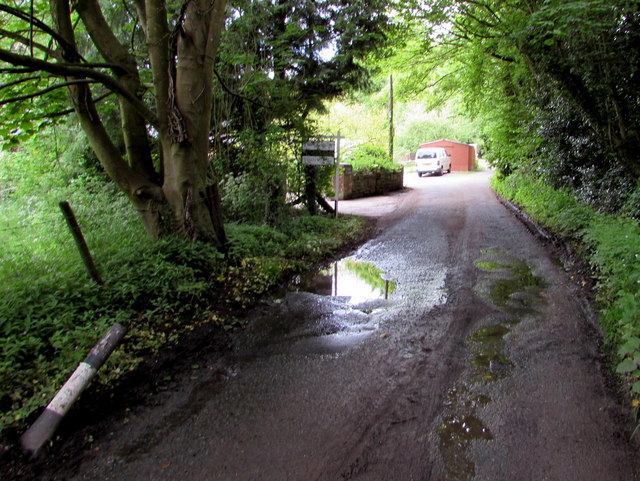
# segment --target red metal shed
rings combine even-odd
[[[452,171],[467,171],[471,170],[475,167],[476,153],[474,146],[459,142],[446,139],[439,140],[422,144],[420,148],[438,147],[445,148],[451,157],[452,163]]]

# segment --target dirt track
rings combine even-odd
[[[340,211],[379,217],[377,235],[355,253],[354,261],[373,264],[385,273],[382,277],[388,299],[379,291],[356,299],[355,280],[340,278],[324,278],[334,296],[306,292],[304,283],[271,306],[254,311],[249,329],[235,340],[232,353],[224,359],[206,358],[196,361],[154,402],[134,410],[91,444],[80,463],[46,475],[54,479],[101,480],[343,480],[624,481],[638,480],[637,448],[627,442],[632,421],[607,388],[599,363],[598,330],[580,289],[544,246],[498,202],[488,185],[487,173],[410,179],[410,190],[390,197],[340,203]],[[312,290],[322,291],[322,278]]]

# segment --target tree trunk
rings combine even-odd
[[[90,88],[85,84],[72,84],[68,90],[82,127],[94,152],[110,177],[127,196],[140,213],[147,232],[154,240],[172,234],[190,239],[212,242],[223,248],[226,243],[218,192],[214,180],[208,178],[209,166],[209,130],[212,108],[213,64],[225,18],[226,0],[191,0],[184,3],[178,20],[172,30],[167,21],[167,9],[164,0],[143,0],[136,5],[144,21],[154,86],[155,114],[143,106],[139,73],[134,58],[111,31],[96,0],[76,0],[77,9],[92,40],[104,58],[114,66],[113,72],[117,80],[111,87],[118,95],[126,153],[124,157],[107,132],[93,101]],[[51,0],[52,15],[58,32],[67,45],[61,49],[63,60],[69,64],[81,64],[77,51],[69,0]],[[162,164],[160,173],[156,172],[153,164],[151,142],[159,141]],[[149,124],[158,131],[155,139],[148,135]]]
[[[219,205],[217,189],[211,187],[212,182],[208,180],[209,146],[209,132],[213,103],[212,97],[213,61],[219,42],[224,18],[225,0],[214,0],[213,4],[207,0],[197,0],[186,3],[177,28],[172,35],[170,46],[174,63],[170,69],[168,87],[168,121],[165,129],[161,134],[162,139],[164,174],[163,191],[171,210],[176,233],[192,240],[212,241],[222,246],[226,243]]]

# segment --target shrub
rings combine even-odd
[[[228,174],[221,184],[221,202],[225,218],[233,222],[237,222],[253,224],[259,224],[271,221],[278,218],[285,202],[284,185],[284,180],[272,172],[271,174],[258,175],[246,173],[236,175]]]
[[[373,170],[382,170],[393,171],[398,170],[399,166],[393,162],[386,151],[381,147],[375,145],[365,144],[353,149],[344,156],[343,162],[351,164],[354,171]]]

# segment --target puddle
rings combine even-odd
[[[378,317],[373,315],[389,307],[387,301],[396,290],[396,283],[384,278],[384,272],[371,263],[356,261],[354,257],[347,257],[321,270],[298,276],[284,288],[277,308],[260,317],[244,330],[245,340],[245,350],[265,356],[289,353],[300,354],[337,354],[359,345],[378,329]]]
[[[476,372],[473,378],[474,382],[491,382],[506,377],[514,365],[505,354],[504,336],[511,331],[503,325],[492,325],[479,330],[469,336],[467,340],[471,348],[471,358],[470,362]]]
[[[444,464],[445,472],[440,481],[469,481],[475,476],[475,465],[466,452],[471,442],[479,440],[493,440],[493,434],[476,415],[476,408],[487,404],[491,401],[489,397],[482,395],[474,395],[465,387],[458,387],[449,390],[445,403],[446,409],[444,419],[438,428],[439,448]]]
[[[347,257],[336,262],[321,271],[301,276],[297,276],[289,286],[289,290],[310,292],[316,294],[334,297],[343,297],[348,298],[348,303],[354,305],[377,299],[388,299],[396,291],[396,283],[384,278],[384,272],[371,263],[356,261],[354,257]]]
[[[299,341],[290,347],[286,352],[297,354],[338,354],[354,347],[360,344],[372,335],[372,330],[364,330],[359,332],[342,332],[319,337],[310,337]]]
[[[547,285],[543,279],[534,275],[529,267],[525,262],[510,258],[503,252],[492,250],[481,250],[482,254],[490,259],[474,262],[480,270],[487,272],[492,277],[480,281],[477,290],[478,294],[491,300],[493,304],[502,309],[511,313],[522,314],[535,311],[535,307],[542,302],[541,292]]]
[[[444,472],[439,481],[471,481],[475,476],[475,464],[467,453],[472,443],[492,441],[494,436],[478,415],[478,409],[492,401],[489,397],[479,392],[487,388],[488,384],[509,376],[514,366],[506,352],[505,338],[523,318],[536,312],[536,307],[545,302],[540,293],[548,286],[543,279],[534,275],[527,263],[514,258],[499,250],[483,249],[481,258],[474,264],[481,272],[475,289],[477,294],[487,299],[502,312],[497,323],[486,326],[470,334],[466,340],[469,351],[469,366],[455,387],[449,391],[445,400],[442,421],[438,428],[439,448],[444,464]]]
[[[474,416],[451,416],[444,421],[440,428],[440,433],[441,441],[447,445],[452,444],[458,445],[465,441],[470,441],[476,439],[494,439],[491,433],[481,420]]]

